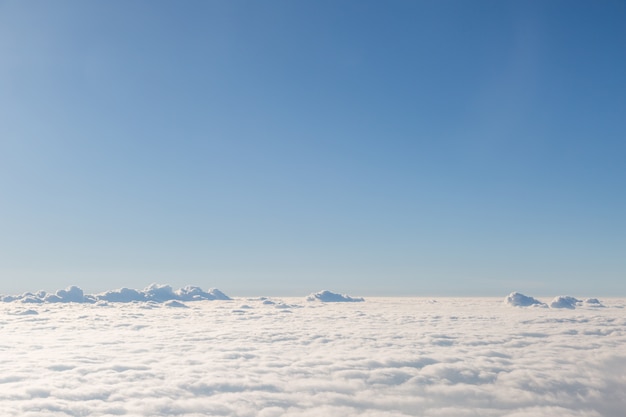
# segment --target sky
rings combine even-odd
[[[0,1],[0,293],[57,289],[76,284],[89,293],[120,287],[142,288],[153,282],[218,288],[230,295],[303,295],[325,289],[357,295],[505,295],[514,290],[535,295],[626,295],[626,9],[624,2],[534,1],[267,1],[57,1]]]

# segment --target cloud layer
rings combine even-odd
[[[603,299],[604,309],[583,303],[577,309],[511,308],[495,298],[477,299],[369,298],[366,303],[312,303],[299,299],[258,298],[188,303],[186,308],[169,308],[168,303],[103,303],[0,304],[0,414],[4,416],[205,416],[265,417],[280,416],[489,416],[528,417],[554,416],[621,417],[626,406],[626,356],[622,350],[626,342],[626,300]]]

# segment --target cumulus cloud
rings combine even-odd
[[[96,295],[96,299],[113,302],[124,302],[143,301],[147,301],[146,294],[140,291],[133,289],[126,288],[123,288],[104,292]]]
[[[604,307],[604,306],[601,301],[596,298],[588,298],[584,300],[584,304],[587,306],[594,307]]]
[[[595,298],[588,298],[581,300],[571,296],[555,296],[549,304],[549,307],[555,309],[575,309],[578,307],[589,307],[594,308],[605,307],[599,299]],[[548,305],[532,297],[516,292],[512,292],[505,298],[504,303],[508,305],[519,307],[548,307]]]
[[[521,307],[536,306],[543,307],[547,306],[544,303],[532,297],[522,294],[518,292],[511,292],[505,299],[505,303],[512,306]]]
[[[180,289],[175,292],[178,299],[185,301],[212,300],[230,300],[230,298],[219,290],[215,288],[210,289],[209,291],[205,292],[199,287],[195,286],[187,286]]]
[[[33,304],[50,303],[96,303],[100,301],[129,303],[130,302],[145,302],[149,301],[162,303],[168,301],[230,300],[230,298],[218,289],[213,288],[206,292],[199,287],[193,286],[188,286],[175,290],[170,285],[152,284],[142,290],[124,288],[108,291],[102,293],[89,295],[85,294],[82,289],[76,286],[71,286],[63,290],[59,290],[52,294],[42,291],[35,293],[28,292],[20,295],[0,295],[0,301],[5,302],[12,302],[16,301]]]
[[[307,301],[335,302],[363,302],[365,299],[356,297],[358,298],[353,297],[343,294],[334,293],[328,290],[324,290],[319,292],[310,294],[306,298]]]
[[[71,286],[64,290],[59,290],[54,294],[45,294],[40,298],[45,302],[74,302],[78,303],[91,302],[95,302],[94,296],[85,296],[82,289],[76,286]]]
[[[557,296],[551,301],[550,306],[552,308],[562,308],[575,309],[577,305],[580,305],[583,301],[570,296]]]
[[[364,303],[309,303],[301,298],[247,298],[224,303],[172,300],[137,303],[110,303],[106,309],[91,303],[0,303],[0,329],[7,337],[0,344],[2,355],[0,378],[0,413],[4,416],[171,416],[196,417],[204,415],[240,417],[305,416],[429,416],[542,417],[546,416],[621,417],[626,406],[626,356],[622,350],[626,342],[625,299],[605,299],[602,308],[555,309],[541,308],[511,309],[498,298],[441,298],[435,303],[425,298],[371,298]],[[178,292],[153,286],[152,297],[175,296]]]

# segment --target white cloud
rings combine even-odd
[[[120,288],[122,289],[113,290],[101,293],[96,295],[96,299],[112,302],[125,302],[142,301],[146,301],[146,295],[142,292],[134,289],[124,288]]]
[[[587,306],[598,307],[604,307],[602,303],[596,298],[588,298],[584,300],[584,302]]]
[[[539,308],[512,309],[495,298],[438,299],[436,303],[422,298],[369,298],[367,303],[309,303],[297,298],[274,299],[250,298],[219,302],[187,302],[180,299],[101,305],[86,303],[23,304],[18,302],[0,304],[0,352],[0,414],[4,416],[202,416],[206,415],[244,417],[253,416],[550,416],[621,417],[626,406],[626,355],[622,352],[626,341],[625,300],[603,299],[604,308],[593,308],[585,302],[575,310]],[[182,297],[175,291],[160,286],[151,293],[153,298]],[[189,308],[145,308],[181,304]]]
[[[206,292],[199,287],[193,286],[188,286],[175,290],[170,285],[152,284],[142,290],[124,288],[108,291],[98,294],[88,295],[84,294],[82,289],[76,286],[71,286],[63,290],[59,290],[52,294],[41,291],[37,293],[32,293],[28,292],[20,295],[0,295],[0,301],[5,302],[11,302],[18,301],[24,303],[38,304],[43,303],[96,303],[100,301],[111,302],[143,302],[147,301],[160,302],[164,302],[172,300],[187,301],[216,300],[229,300],[230,298],[219,290],[214,288]]]
[[[513,306],[520,307],[537,306],[541,307],[545,307],[546,305],[540,301],[532,297],[516,292],[511,292],[505,299],[505,303]]]
[[[550,306],[552,308],[562,308],[575,309],[577,305],[582,304],[582,301],[570,296],[557,296],[551,301]]]
[[[85,297],[83,290],[76,286],[71,286],[64,290],[59,290],[54,294],[50,294],[42,293],[40,298],[45,302],[74,302],[78,303],[89,302],[94,302],[94,297]]]
[[[328,290],[324,290],[319,292],[310,294],[306,297],[307,301],[337,302],[361,302],[365,300],[362,298],[357,298],[353,297],[343,294],[334,293]]]

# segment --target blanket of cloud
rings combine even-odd
[[[513,307],[499,298],[370,298],[364,303],[312,303],[303,298],[238,298],[225,301],[104,303],[0,303],[0,416],[261,416],[492,416],[527,417],[556,416],[622,417],[626,406],[626,299],[601,299],[603,309],[584,302],[574,308]]]

